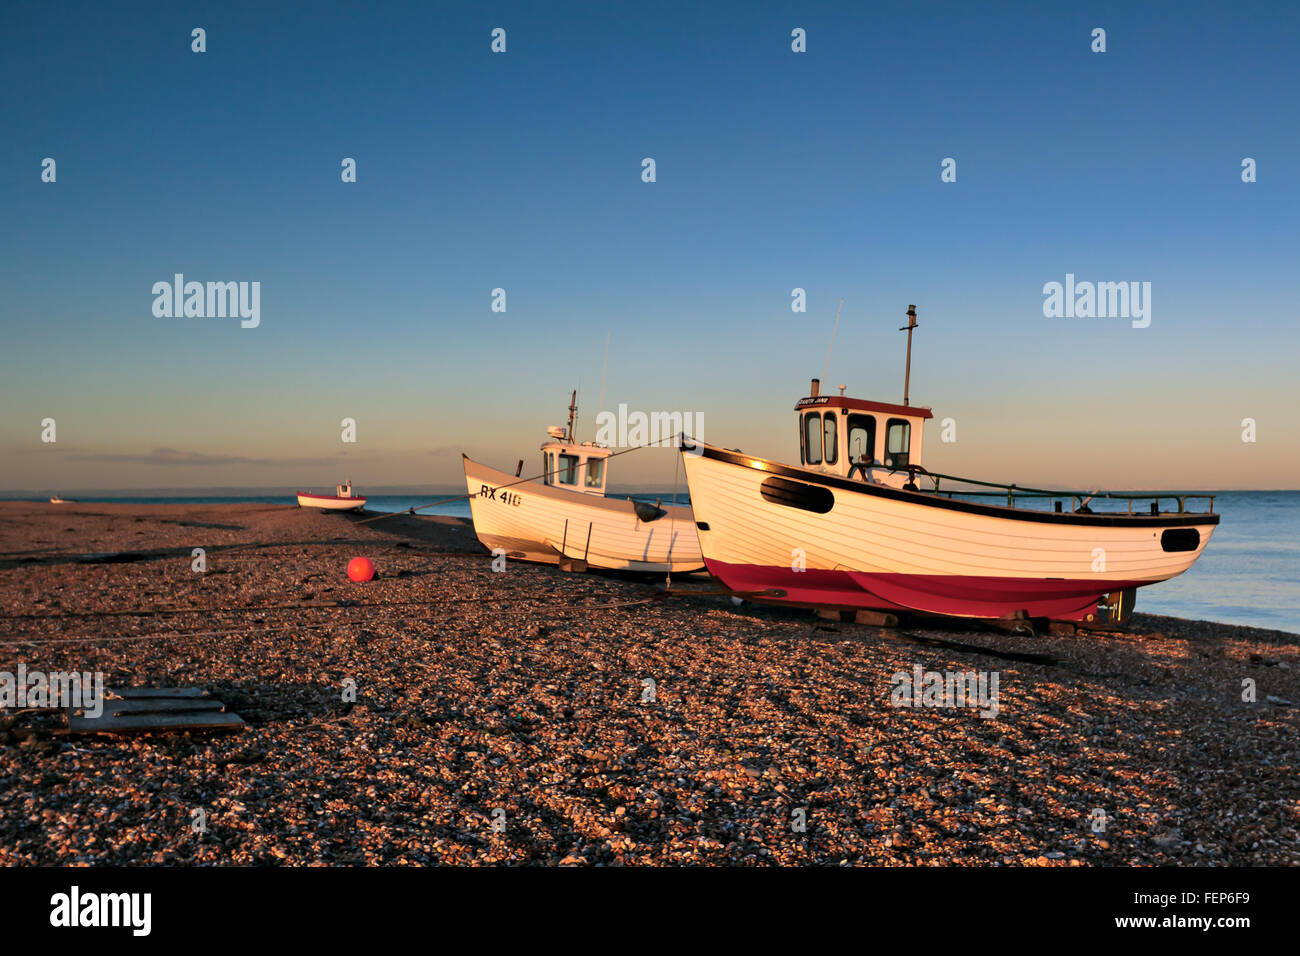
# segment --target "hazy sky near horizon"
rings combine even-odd
[[[1300,488],[1297,279],[1300,274],[1300,10],[1290,4],[326,4],[294,9],[249,3],[9,3],[0,10],[1,221],[0,490],[227,486],[456,485],[464,452],[503,469],[535,461],[547,425],[563,423],[570,388],[581,388],[580,438],[594,438],[606,338],[610,336],[605,406],[703,413],[705,440],[782,460],[797,459],[793,405],[822,371],[839,298],[845,301],[823,389],[892,402],[902,399],[905,307],[918,308],[911,399],[956,422],[956,443],[928,432],[926,464],[934,470],[1029,484],[1099,487]],[[153,286],[178,273],[190,280],[260,282],[260,325],[245,330],[237,318],[155,317]],[[1079,281],[1151,283],[1150,320],[1045,317],[1043,286],[1070,274]],[[675,456],[659,451],[620,458],[617,485],[671,483]],[[341,442],[341,419],[357,420],[357,443]],[[791,52],[793,28],[806,29],[807,53]],[[356,159],[357,182],[340,181],[343,158]],[[191,52],[193,27],[206,29],[206,53]],[[1093,28],[1106,29],[1106,53],[1091,52]],[[807,312],[792,312],[792,289],[806,289]],[[43,419],[56,419],[57,442],[41,442]],[[942,160],[956,159],[956,182],[941,182]],[[506,30],[506,53],[490,51],[495,27]],[[57,181],[42,182],[43,158],[56,160]],[[506,290],[506,312],[491,311],[494,288]],[[656,182],[642,182],[643,158],[655,159]],[[1244,158],[1256,161],[1257,182],[1242,182]],[[1256,421],[1256,442],[1241,441],[1245,418]]]

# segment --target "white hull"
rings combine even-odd
[[[297,499],[300,507],[332,511],[350,511],[362,509],[367,501],[367,497],[358,497],[342,498],[335,496],[319,496],[298,492]]]
[[[655,572],[684,572],[701,569],[704,565],[690,507],[661,505],[666,514],[652,522],[643,522],[637,516],[631,501],[566,490],[535,481],[518,483],[518,478],[464,458],[464,467],[475,532],[481,543],[490,550],[502,548],[510,558],[557,565],[562,557],[586,561],[590,568]]]
[[[989,618],[1017,610],[1066,619],[1083,619],[1098,596],[1168,579],[1187,569],[1202,553],[1219,519],[1212,515],[1120,516],[1046,513],[984,505],[968,505],[930,494],[883,488],[704,446],[705,455],[684,454],[685,469],[708,570],[734,590],[782,589],[789,602],[906,609]],[[1192,529],[1200,536],[1190,550],[1166,550],[1163,542],[1188,541]],[[1161,539],[1171,529],[1176,537]]]

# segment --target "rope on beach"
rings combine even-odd
[[[362,625],[365,621],[330,621],[332,622],[282,624],[257,627],[240,627],[218,630],[186,632],[165,631],[134,635],[99,637],[95,635],[67,638],[26,637],[8,641],[0,641],[0,647],[78,643],[86,644],[140,640],[218,636],[293,629],[317,629],[340,625]],[[387,602],[365,602],[290,604],[237,609],[233,612],[285,610],[305,610],[375,608],[478,603],[483,603],[481,598],[440,599]],[[552,613],[583,612],[619,609],[660,601],[666,594],[659,592],[643,598],[599,604],[573,605],[552,609]],[[196,609],[161,609],[157,611],[121,612],[105,612],[109,614],[212,613],[212,608]],[[533,598],[524,598],[515,603],[521,603],[537,600]],[[508,606],[508,602],[493,602],[497,607]],[[87,614],[81,616],[94,617],[99,615]]]
[[[369,608],[385,608],[474,603],[489,603],[480,597],[439,597],[431,599],[368,602],[348,599],[333,601],[302,602],[268,605],[255,605],[239,608],[220,608],[204,607],[182,608],[151,608],[94,612],[68,612],[57,614],[24,614],[0,616],[0,619],[55,620],[70,618],[93,618],[132,616],[142,617],[181,614],[240,614],[270,611]],[[654,597],[636,600],[633,604],[655,599],[668,592],[658,592]],[[576,607],[612,607],[616,604],[604,605],[580,605]],[[523,600],[540,600],[536,598],[527,598]]]
[[[704,589],[677,588],[659,592],[665,596],[672,597],[719,596],[746,599],[778,598],[783,596],[784,592],[780,589],[772,588],[753,590]]]
[[[30,645],[46,645],[76,643],[83,644],[92,644],[153,639],[160,640],[172,638],[178,639],[200,637],[242,635],[251,631],[270,631],[294,629],[317,629],[331,626],[330,623],[307,624],[296,623],[255,628],[242,627],[221,630],[186,632],[155,632],[139,635],[129,635],[106,637],[92,635],[70,638],[53,638],[49,639],[33,638],[0,642],[0,647],[10,647]]]
[[[381,514],[353,522],[355,524],[364,524],[399,515],[414,515],[417,511],[440,505],[479,497],[481,493],[475,492],[446,498],[427,504],[413,507],[400,511]],[[621,455],[662,444],[664,442],[677,442],[677,435],[642,445],[633,446],[614,452],[601,460],[607,460]],[[497,486],[492,490],[496,491],[545,478],[560,473],[558,469],[553,472],[544,472],[537,475],[519,479],[504,485]],[[585,463],[580,467],[586,467]]]
[[[468,599],[451,599],[438,602],[432,601],[405,601],[365,602],[346,600],[327,602],[301,602],[289,604],[259,605],[237,608],[214,608],[210,607],[194,608],[151,608],[94,612],[68,612],[57,614],[32,614],[2,615],[0,619],[19,619],[32,620],[134,616],[159,616],[177,614],[240,614],[266,611],[366,607],[389,607],[443,603],[457,603]]]
[[[210,555],[223,555],[237,551],[313,547],[331,547],[347,544],[363,544],[369,542],[353,541],[340,537],[310,541],[290,541],[248,542],[225,545],[214,545],[207,548]],[[110,562],[85,561],[85,552],[51,552],[38,559],[30,559],[36,564],[46,561],[54,562],[58,559],[75,559],[77,564],[128,563],[178,557],[190,558],[189,548],[176,548],[137,552],[127,551],[115,553],[126,556],[125,560]],[[484,553],[480,550],[447,550],[413,549],[412,553],[432,554],[447,560],[479,560]],[[0,614],[0,620],[14,618],[56,615]],[[0,553],[0,562],[14,560],[11,553]],[[131,614],[135,611],[119,612],[102,612],[103,614],[116,613]],[[398,548],[410,546],[405,542],[396,544]]]

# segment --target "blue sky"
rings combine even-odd
[[[3,326],[0,488],[325,485],[344,467],[359,484],[455,484],[462,450],[502,467],[531,456],[579,384],[587,429],[597,410],[606,333],[611,335],[606,406],[704,412],[706,439],[781,459],[795,456],[791,407],[822,370],[838,299],[846,300],[827,378],[863,398],[900,399],[905,306],[920,311],[911,397],[957,422],[958,442],[926,448],[932,469],[1003,480],[1144,487],[1300,487],[1296,311],[1300,12],[1286,4],[319,4],[305,10],[259,4],[8,4],[0,14]],[[261,326],[245,330],[233,319],[155,318],[151,286],[178,272],[196,280],[261,282]],[[1152,321],[1044,318],[1042,286],[1069,273],[1083,280],[1152,282]],[[648,455],[628,481],[672,481],[672,454]],[[357,419],[359,443],[340,444],[340,418]],[[58,443],[40,443],[40,420],[57,418]],[[342,158],[357,159],[357,183],[340,182]],[[792,288],[807,289],[808,312],[791,313]],[[492,28],[506,29],[507,53],[490,52]],[[1239,440],[1244,417],[1258,421],[1257,443]],[[1241,182],[1242,158],[1257,160],[1258,182]],[[807,30],[807,53],[791,52],[792,28]],[[957,160],[957,182],[939,181],[944,157]],[[191,52],[192,28],[207,30],[207,52]],[[1092,28],[1106,29],[1106,53],[1090,51]],[[39,178],[45,156],[57,160],[57,183]],[[642,158],[655,158],[657,182],[641,182]],[[489,310],[495,287],[507,290],[507,312]]]

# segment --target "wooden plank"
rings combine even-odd
[[[76,733],[108,733],[119,734],[173,731],[231,731],[242,730],[246,723],[236,714],[216,711],[196,713],[140,713],[124,714],[110,718],[106,715],[99,718],[89,718],[68,713],[69,731]]]
[[[102,712],[97,716],[88,716],[82,708],[67,708],[68,733],[134,733],[172,731],[218,731],[241,730],[245,722],[236,714],[226,712],[224,703],[202,688],[192,687],[167,688],[113,688],[106,692]]]
[[[876,626],[893,627],[898,626],[898,617],[893,614],[868,610],[860,610],[855,613],[854,620],[857,624]]]
[[[144,698],[172,698],[176,697],[189,698],[205,698],[211,696],[207,690],[197,687],[176,687],[172,688],[108,688],[108,695],[129,699]]]
[[[120,714],[147,713],[171,713],[225,711],[225,706],[221,701],[214,698],[182,698],[178,699],[144,699],[118,700],[108,699],[103,702],[103,716],[109,716]]]

